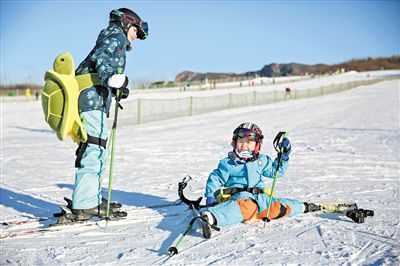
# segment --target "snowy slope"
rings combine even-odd
[[[183,244],[180,254],[164,263],[168,265],[229,265],[295,264],[310,265],[398,265],[400,250],[399,218],[400,214],[399,145],[399,79],[361,87],[345,92],[322,97],[237,109],[134,126],[125,126],[118,128],[112,199],[122,202],[129,208],[136,206],[149,206],[174,202],[177,198],[177,183],[188,173],[194,178],[186,192],[194,198],[202,196],[207,177],[229,150],[232,130],[241,122],[254,121],[264,130],[265,142],[262,151],[274,158],[272,141],[278,131],[287,130],[293,143],[293,150],[287,174],[277,182],[276,196],[294,198],[306,201],[356,201],[360,207],[375,210],[375,217],[367,219],[365,224],[357,224],[344,217],[332,214],[306,215],[271,222],[264,228],[260,225],[239,225],[224,229],[205,242],[197,231],[190,234]],[[152,210],[142,208],[131,212],[136,221],[125,224],[113,223],[105,230],[95,226],[77,230],[69,228],[63,231],[1,240],[1,265],[91,265],[95,264],[120,265],[149,265],[163,259],[169,247],[186,227],[190,215],[182,206]],[[74,171],[74,146],[70,141],[60,142],[44,123],[40,103],[6,103],[2,105],[1,164],[1,221],[46,216],[56,211],[64,196],[71,196]]]
[[[317,88],[330,85],[350,82],[360,80],[364,80],[373,79],[379,77],[395,75],[400,75],[400,70],[386,70],[384,71],[376,71],[360,72],[352,71],[337,75],[319,76],[312,78],[299,79],[293,82],[285,82],[281,80],[282,83],[275,84],[271,84],[271,82],[266,82],[261,86],[258,81],[255,86],[247,86],[232,88],[212,90],[191,90],[183,92],[157,93],[143,93],[139,90],[129,98],[131,100],[135,98],[139,98],[146,99],[146,98],[155,99],[186,98],[190,96],[199,97],[203,97],[220,95],[224,95],[230,93],[247,93],[251,91],[257,91],[261,92],[272,91],[283,91],[286,87],[290,87],[293,90],[301,90]],[[219,85],[224,87],[224,84]]]

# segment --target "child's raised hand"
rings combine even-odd
[[[282,159],[287,161],[288,159],[289,161],[289,155],[291,151],[291,144],[290,140],[286,137],[284,137],[280,143],[278,144],[280,151],[283,147]]]

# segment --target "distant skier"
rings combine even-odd
[[[278,163],[278,157],[274,161],[269,157],[259,152],[264,138],[261,130],[256,124],[250,123],[243,123],[234,130],[231,144],[234,150],[228,153],[228,157],[220,161],[218,167],[210,175],[207,181],[205,194],[206,198],[206,203],[209,208],[203,213],[203,217],[211,224],[221,227],[236,224],[254,219],[265,219],[269,220],[281,218],[286,216],[290,217],[300,213],[317,211],[320,207],[311,203],[304,203],[293,199],[281,198],[273,198],[268,216],[266,218],[269,199],[266,189],[265,178],[274,178]],[[291,151],[291,144],[288,138],[284,137],[278,146],[283,147],[282,162],[279,168],[279,177],[283,176],[288,166],[289,155]],[[210,237],[210,226],[203,222],[203,233],[206,238]]]
[[[72,212],[77,220],[86,220],[94,216],[105,216],[107,207],[107,201],[101,197],[101,186],[100,182],[105,166],[106,145],[108,134],[106,119],[110,108],[112,96],[118,89],[122,99],[127,98],[129,94],[128,86],[128,79],[124,73],[126,52],[131,50],[131,43],[138,38],[144,41],[148,34],[148,25],[134,12],[126,8],[122,8],[111,11],[109,18],[109,26],[100,32],[95,46],[76,70],[76,75],[92,73],[97,73],[100,81],[101,85],[88,88],[79,95],[79,112],[84,128],[88,134],[88,141],[80,145],[76,153],[77,157],[75,164],[78,169],[75,175],[75,183],[72,198]],[[112,204],[112,208],[120,208],[121,204]]]
[[[31,92],[30,88],[28,88],[25,90],[26,102],[29,102],[31,97]]]

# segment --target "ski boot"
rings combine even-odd
[[[68,206],[60,206],[62,212],[53,214],[54,217],[58,219],[57,220],[56,223],[48,225],[51,227],[54,226],[71,224],[75,222],[75,215],[71,212],[72,206],[71,207],[67,205]]]
[[[214,224],[215,226],[216,221],[214,217],[209,211],[206,211],[202,213],[202,217],[201,215],[200,218],[202,229],[203,237],[207,239],[211,238],[211,228]]]
[[[72,209],[72,200],[66,197],[63,199],[67,202],[67,206],[60,206],[62,212],[53,214],[54,217],[58,219],[56,225],[64,224],[68,224],[76,222],[80,222],[89,220],[93,217],[98,217],[102,219],[104,218],[112,220],[116,220],[127,217],[127,213],[123,211],[119,211],[123,204],[117,203],[110,203],[109,217],[106,217],[107,213],[107,200],[103,198],[101,204],[93,208],[87,209]]]
[[[320,206],[313,203],[309,203],[305,202],[303,203],[305,207],[304,213],[314,212],[322,210]]]
[[[346,216],[353,220],[354,222],[359,223],[363,223],[365,222],[365,218],[369,216],[374,216],[374,211],[372,210],[357,209],[355,210],[350,210],[346,212]]]
[[[118,202],[111,202],[110,205],[110,209],[114,210],[112,211],[117,210],[122,208],[122,204]],[[101,205],[104,206],[105,206],[106,209],[107,207],[107,202],[108,204],[107,198],[106,200],[103,196],[102,199]]]
[[[114,211],[116,211],[122,208],[122,204],[118,202],[111,202],[110,205],[110,209]],[[67,203],[66,207],[71,210],[72,210],[72,200],[66,197],[64,197],[64,199]],[[102,208],[107,208],[107,204],[108,200],[103,197],[101,202]],[[60,213],[54,213],[53,216],[55,217],[59,217],[65,214],[65,209],[64,211],[62,207],[60,208],[62,209]]]
[[[90,220],[93,217],[106,218],[104,219],[115,220],[121,218],[123,218],[127,216],[127,212],[115,210],[110,208],[109,210],[109,214],[107,217],[107,205],[101,204],[97,206],[92,208],[86,209],[72,209],[72,212],[75,216],[75,220],[80,221]]]

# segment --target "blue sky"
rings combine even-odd
[[[127,54],[126,74],[132,79],[141,80],[173,80],[178,73],[185,70],[201,72],[234,72],[238,73],[257,70],[270,63],[289,63],[293,62],[309,64],[324,63],[329,64],[338,63],[355,58],[400,55],[400,1],[16,1],[1,1],[1,83],[26,82],[41,83],[45,71],[52,68],[53,59],[62,51],[69,51],[73,54],[76,66],[85,58],[94,45],[99,31],[107,26],[109,11],[115,8],[127,7],[133,10],[149,23],[150,33],[147,40],[133,42],[133,51]]]

